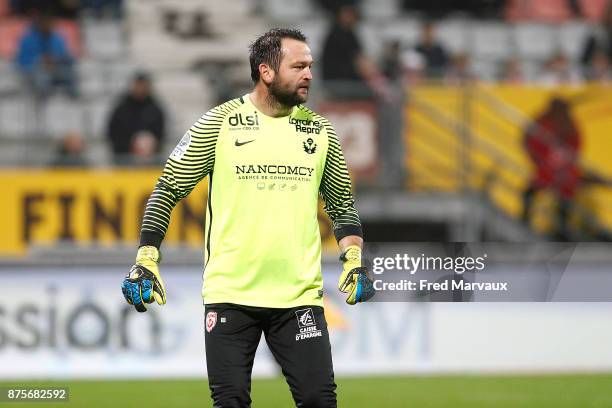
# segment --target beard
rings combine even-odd
[[[288,107],[292,107],[300,104],[306,102],[308,96],[302,96],[298,94],[299,86],[292,90],[288,84],[283,84],[278,74],[274,79],[269,86],[269,95],[273,98],[281,105]]]

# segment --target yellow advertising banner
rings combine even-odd
[[[97,246],[136,246],[139,238],[139,230],[145,204],[160,174],[159,169],[69,170],[16,170],[0,170],[0,182],[5,193],[0,203],[3,231],[0,235],[0,256],[11,257],[25,257],[32,246],[50,248],[59,244],[70,243],[78,247]],[[187,198],[183,199],[174,209],[164,245],[180,245],[200,248],[204,246],[203,224],[207,194],[207,181],[201,181]],[[320,206],[319,218],[324,250],[335,251],[336,245],[330,222]]]

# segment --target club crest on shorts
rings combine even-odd
[[[213,311],[211,311],[207,313],[206,318],[206,331],[210,333],[215,326],[217,321],[217,313]]]
[[[303,309],[295,311],[296,316],[298,323],[299,328],[303,327],[312,326],[316,325],[312,309],[310,308],[306,308],[308,309]]]
[[[315,337],[322,337],[322,331],[317,328],[312,308],[308,308],[295,311],[296,316],[298,324],[298,332],[296,335],[296,341],[302,340]]]

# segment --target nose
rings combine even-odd
[[[312,72],[310,67],[306,67],[305,70],[304,79],[309,80],[309,81],[312,80]]]

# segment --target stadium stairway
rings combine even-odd
[[[543,88],[522,89],[514,87],[494,86],[472,83],[466,86],[452,86],[426,85],[412,88],[406,114],[408,130],[406,141],[408,154],[407,165],[410,176],[409,190],[418,193],[432,193],[473,197],[479,197],[483,209],[475,211],[485,216],[484,223],[503,226],[499,231],[502,235],[512,230],[507,239],[513,240],[523,234],[522,240],[529,240],[533,232],[522,225],[520,218],[522,211],[522,195],[531,179],[532,165],[523,148],[523,131],[532,122],[532,118],[546,105],[551,90]],[[606,231],[611,231],[609,214],[610,189],[590,189],[574,203],[576,241],[594,239],[581,233],[585,228]],[[534,205],[534,228],[537,234],[544,234],[554,228],[554,200],[551,194],[539,194]],[[583,167],[589,168],[598,163],[600,172],[611,174],[612,168],[603,166],[608,161],[587,153],[589,160],[583,160]],[[607,138],[598,138],[596,129],[586,133],[587,143],[600,145],[600,151],[608,151]]]

